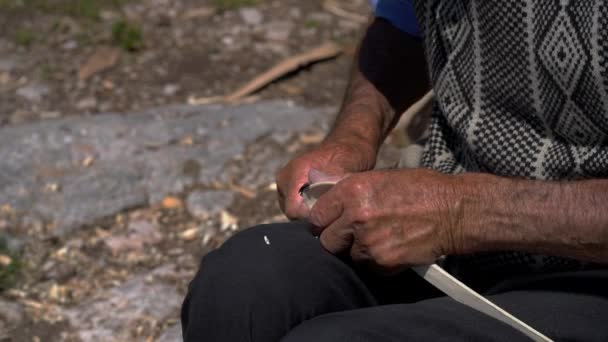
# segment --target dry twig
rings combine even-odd
[[[364,24],[368,22],[368,18],[366,16],[351,12],[346,10],[339,5],[338,1],[332,0],[326,0],[323,4],[323,8],[327,11],[343,19],[354,22],[358,24]]]
[[[327,42],[307,52],[287,58],[271,68],[256,77],[232,93],[224,97],[192,98],[188,99],[190,104],[205,104],[221,102],[238,102],[257,91],[280,78],[307,65],[335,57],[342,53],[341,47],[332,42]]]

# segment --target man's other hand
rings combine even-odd
[[[303,219],[309,217],[309,209],[304,203],[299,193],[300,188],[309,181],[309,171],[314,170],[327,175],[339,177],[352,173],[370,170],[375,166],[376,151],[370,146],[364,146],[360,144],[342,142],[338,143],[332,142],[325,142],[321,146],[294,159],[276,173],[276,179],[280,207],[289,219]]]
[[[383,273],[392,274],[414,265],[432,264],[441,256],[453,252],[460,236],[463,223],[463,201],[459,200],[457,177],[444,175],[431,170],[418,169],[412,170],[373,171],[354,174],[338,183],[330,190],[320,197],[311,211],[309,219],[318,229],[322,245],[331,253],[338,254],[349,252],[354,261],[366,264]]]

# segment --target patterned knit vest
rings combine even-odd
[[[607,177],[608,170],[608,2],[596,0],[495,0],[415,0],[417,16],[424,43],[435,99],[430,135],[422,160],[422,165],[444,173],[485,172],[507,177],[546,180],[569,180]],[[461,278],[484,276],[489,279],[558,271],[574,270],[590,266],[568,259],[515,252],[503,252],[471,256],[447,258],[446,267]]]

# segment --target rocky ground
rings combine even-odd
[[[201,257],[239,230],[255,224],[285,220],[276,203],[274,171],[291,157],[319,143],[340,101],[350,60],[362,21],[326,10],[322,1],[187,0],[39,1],[0,0],[0,25],[5,29],[0,35],[0,341],[180,341],[179,310],[188,281],[192,278]],[[262,90],[250,104],[187,106],[188,98],[224,95],[284,58],[307,50],[329,39],[340,43],[346,52],[339,58],[318,64],[284,78]],[[347,13],[364,17],[367,12],[365,1],[353,1],[343,6]],[[397,150],[387,145],[383,158],[385,166],[396,158]],[[115,31],[126,26],[142,34],[127,34],[125,39]]]

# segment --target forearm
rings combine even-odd
[[[517,250],[550,255],[560,256],[601,263],[608,263],[608,180],[590,180],[566,182],[553,182],[507,179],[489,175],[472,174],[460,176],[468,186],[463,191],[462,202],[458,207],[462,208],[461,232],[459,252],[469,253],[474,252],[508,250]]]
[[[361,44],[354,63],[349,84],[342,107],[326,142],[347,142],[357,144],[375,154],[386,136],[390,131],[403,111],[423,95],[429,88],[426,72],[423,49],[420,41],[403,33],[382,19],[376,19],[369,27]]]

